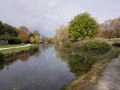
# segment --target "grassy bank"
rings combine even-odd
[[[119,48],[116,48],[112,46],[113,44],[113,42],[107,40],[93,39],[89,39],[91,40],[86,40],[79,42],[71,43],[69,42],[62,45],[64,46],[60,46],[58,47],[62,47],[58,49],[62,52],[59,52],[60,54],[65,52],[69,54],[67,54],[63,57],[67,59],[65,60],[68,60],[68,64],[71,72],[75,73],[77,78],[62,90],[89,90],[92,85],[95,84],[100,74],[100,73],[104,68],[105,64],[114,58],[116,58],[120,53],[120,52]]]
[[[107,53],[101,56],[101,59],[96,62],[96,63],[92,65],[92,67],[89,72],[86,73],[81,76],[78,76],[71,84],[66,87],[65,86],[65,90],[89,90],[92,85],[96,83],[98,79],[100,74],[104,68],[105,64],[110,61],[114,58],[115,58],[120,54],[120,50],[113,49],[111,50]]]
[[[23,54],[24,53],[30,53],[31,54],[38,50],[38,45],[32,44],[34,45],[30,45],[25,47],[19,47],[20,46],[25,46],[23,45],[1,45],[1,47],[6,48],[11,48],[11,49],[1,50],[0,51],[0,60],[2,61],[7,60],[11,60],[9,59],[15,58]],[[18,47],[20,48],[12,48],[10,47]]]

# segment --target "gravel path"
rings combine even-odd
[[[0,48],[0,50],[14,49],[24,47],[30,46],[32,44],[26,44],[28,45],[24,45],[15,47],[4,48]]]
[[[107,63],[107,64],[104,71],[100,77],[97,84],[93,86],[91,90],[120,90],[120,56],[117,58],[112,60],[111,62]]]

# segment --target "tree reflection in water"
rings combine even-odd
[[[101,53],[99,53],[92,51],[88,52],[90,51],[86,51],[74,50],[71,48],[65,48],[61,45],[56,45],[54,46],[57,56],[58,57],[62,59],[62,60],[66,60],[68,63],[68,65],[70,69],[70,71],[74,73],[78,76],[80,76],[88,72],[88,70],[89,72],[94,63],[104,57],[101,56],[105,56]]]
[[[34,56],[38,57],[40,54],[40,46],[37,51],[32,52],[28,51],[30,52],[24,52],[16,57],[13,57],[8,60],[4,59],[6,60],[0,62],[0,70],[4,69],[6,67],[8,69],[9,69],[9,65],[10,65],[16,61],[16,60],[20,60],[24,62],[28,60],[29,60],[30,57],[34,55]]]

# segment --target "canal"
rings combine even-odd
[[[45,44],[41,44],[38,52],[31,56],[32,55],[27,54],[23,54],[22,56],[15,60],[5,63],[1,63],[0,66],[0,90],[59,90],[64,87],[64,86],[69,84],[75,77],[75,74],[72,72],[71,72],[68,64],[67,61],[61,58],[60,57],[57,53],[57,52],[53,44],[49,45]],[[63,54],[64,56],[64,53]]]

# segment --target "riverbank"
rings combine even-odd
[[[120,81],[119,77],[120,73],[120,57],[113,59],[108,63],[107,63],[103,72],[100,76],[99,79],[95,85],[94,84],[90,90],[120,90]]]
[[[116,48],[112,46],[112,43],[114,42],[108,41],[109,42],[103,41],[105,42],[98,40],[100,41],[92,40],[93,41],[86,40],[88,41],[78,42],[77,42],[73,44],[68,43],[68,44],[62,46],[63,52],[65,51],[63,50],[68,51],[69,56],[67,58],[69,64],[70,70],[71,71],[75,73],[76,73],[76,79],[69,84],[69,85],[64,88],[64,90],[88,90],[98,81],[99,77],[99,76],[102,72],[103,71],[106,64],[106,63],[110,62],[113,58],[115,58],[119,56],[120,52],[119,48]]]
[[[32,45],[30,44],[26,44],[28,45],[15,45],[17,46],[13,45],[14,46],[10,45],[11,46],[7,45],[2,45],[0,46],[0,50],[1,52],[7,50],[14,49],[18,48],[16,49],[21,48],[27,47]],[[1,47],[2,47],[2,48],[1,49]]]
[[[0,50],[0,60],[2,61],[6,60],[10,60],[10,59],[18,57],[24,53],[33,53],[38,50],[38,45],[33,44],[31,45],[32,44],[29,44],[25,45],[1,45]]]
[[[90,71],[83,75],[79,77],[79,76],[69,85],[64,89],[67,90],[91,90],[91,86],[92,87],[95,83],[96,85],[97,80],[98,82],[99,76],[102,72],[103,74],[103,71],[105,67],[106,63],[110,62],[112,59],[118,57],[118,56],[120,53],[120,51],[116,50],[112,50],[109,52],[104,56],[103,55],[104,58],[95,63],[90,70]],[[92,89],[92,90],[96,90],[97,89]]]

